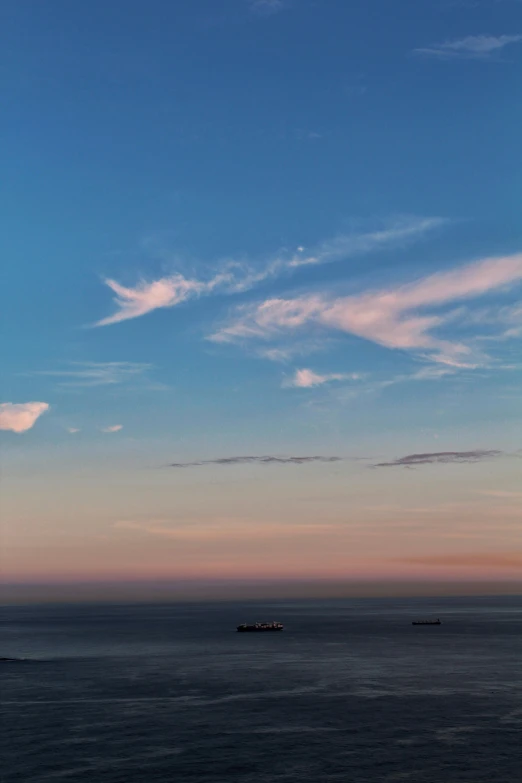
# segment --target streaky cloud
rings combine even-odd
[[[31,374],[61,378],[60,386],[90,387],[122,384],[146,373],[152,368],[151,364],[130,362],[73,362],[67,369],[39,371]]]
[[[400,558],[401,562],[428,566],[471,567],[494,568],[517,569],[522,568],[522,552],[485,552],[454,554],[449,553],[430,555],[423,555]]]
[[[297,369],[292,379],[288,379],[283,383],[283,387],[310,388],[320,386],[333,381],[339,381],[352,380],[356,381],[361,380],[363,376],[358,373],[337,373],[319,374],[307,368]]]
[[[105,280],[106,285],[114,291],[116,295],[114,301],[119,309],[112,315],[102,319],[93,325],[97,326],[107,326],[144,315],[158,308],[170,308],[190,298],[211,290],[219,283],[217,278],[205,283],[200,281],[187,279],[180,273],[151,282],[141,280],[135,288],[125,287],[110,278]]]
[[[288,3],[283,0],[247,0],[249,6],[251,11],[259,15],[271,15],[277,13],[285,8]]]
[[[503,452],[496,450],[478,450],[468,451],[457,451],[433,452],[412,454],[387,462],[377,463],[371,466],[376,468],[385,467],[413,467],[428,464],[473,463],[481,461],[493,459],[503,454]]]
[[[289,267],[296,267],[322,264],[356,256],[368,254],[389,248],[402,246],[421,237],[425,234],[445,225],[450,221],[440,217],[417,217],[407,216],[396,218],[388,222],[381,228],[376,230],[364,232],[352,232],[340,235],[319,245],[309,254],[305,254],[305,248],[299,248],[297,253],[289,262]]]
[[[33,427],[39,417],[44,413],[49,410],[49,404],[45,402],[38,402],[16,403],[7,402],[0,404],[0,430],[5,430],[14,432],[18,434],[24,433]]]
[[[498,36],[486,35],[477,35],[475,36],[467,36],[462,38],[444,42],[427,47],[414,49],[414,54],[422,56],[440,59],[488,59],[495,53],[500,51],[505,47],[511,44],[522,42],[522,35],[502,35]]]
[[[99,428],[100,432],[107,434],[115,433],[120,431],[123,429],[123,425],[119,424],[115,424],[117,425],[113,425]]]
[[[522,499],[522,491],[495,490],[479,490],[477,494],[484,496],[503,499]]]
[[[285,332],[295,333],[307,326],[339,331],[355,335],[391,349],[415,351],[430,361],[457,368],[473,368],[486,362],[488,358],[466,342],[439,338],[432,333],[439,327],[458,324],[459,312],[434,312],[434,308],[441,307],[453,302],[476,298],[495,290],[508,288],[522,281],[522,252],[509,256],[490,257],[448,271],[438,272],[403,285],[341,297],[319,292],[287,299],[271,298],[260,303],[238,309],[236,319],[210,336],[211,341],[224,343],[252,339],[273,339]]]
[[[388,221],[383,228],[369,232],[352,232],[324,242],[307,252],[300,246],[294,254],[285,249],[269,259],[258,269],[239,261],[225,261],[218,272],[208,280],[190,279],[178,273],[150,281],[141,279],[135,287],[124,286],[113,279],[107,277],[104,282],[116,295],[113,300],[117,307],[116,312],[96,322],[95,327],[108,326],[145,315],[157,309],[173,307],[195,298],[215,292],[234,294],[245,292],[265,281],[293,271],[298,267],[330,263],[355,256],[378,252],[419,239],[426,233],[446,224],[448,220],[438,217],[419,217],[405,216]]]
[[[240,464],[284,465],[290,464],[299,465],[315,462],[328,463],[332,463],[341,461],[346,458],[338,456],[292,456],[288,457],[266,456],[236,456],[189,462],[184,462],[170,463],[168,467],[179,468],[198,467],[212,465],[226,466]]]
[[[266,522],[257,522],[246,519],[240,520],[215,518],[211,521],[197,520],[184,520],[180,523],[169,523],[165,521],[131,521],[123,520],[112,524],[113,529],[123,534],[136,533],[158,538],[186,541],[232,540],[236,541],[240,539],[253,540],[266,540],[270,536],[289,537],[306,535],[319,536],[329,533],[342,532],[342,525],[323,523],[294,523],[290,525]]]

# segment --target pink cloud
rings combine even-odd
[[[106,283],[116,294],[114,301],[119,309],[112,315],[97,322],[95,326],[104,326],[141,316],[155,309],[171,307],[187,299],[191,296],[200,294],[205,288],[206,284],[193,280],[188,280],[179,274],[170,277],[166,277],[149,283],[142,281],[134,288],[125,287],[113,280],[107,278]]]
[[[49,404],[44,402],[32,402],[15,404],[10,402],[0,404],[0,430],[8,430],[17,433],[22,433],[32,428],[39,417],[49,409]]]
[[[119,431],[123,429],[123,425],[119,424],[109,426],[101,428],[100,427],[100,431],[104,433],[114,433]]]
[[[209,523],[198,520],[171,525],[167,522],[157,521],[144,522],[122,521],[114,523],[113,528],[119,531],[129,531],[153,537],[183,541],[205,541],[221,540],[225,541],[252,540],[259,540],[263,541],[273,536],[281,539],[305,536],[321,536],[327,533],[342,533],[344,529],[343,524],[319,523],[299,524],[295,523],[290,525],[266,522],[257,522],[249,520],[231,520],[218,518]]]
[[[486,552],[474,553],[452,554],[447,553],[432,555],[423,555],[401,558],[405,562],[427,566],[456,566],[460,568],[475,567],[485,568],[514,569],[518,570],[522,568],[522,551],[511,551],[507,552]]]
[[[210,337],[214,342],[232,342],[237,339],[248,338],[259,338],[268,337],[283,329],[293,329],[298,328],[311,321],[319,319],[321,312],[326,308],[326,300],[320,296],[309,296],[286,300],[278,298],[269,299],[262,303],[253,307],[238,308],[239,319]]]
[[[433,330],[451,320],[448,314],[420,313],[421,309],[438,307],[455,301],[474,298],[500,288],[510,286],[522,280],[522,253],[510,256],[488,258],[448,272],[436,273],[409,284],[383,290],[342,297],[315,294],[288,299],[271,299],[239,312],[239,317],[231,324],[226,326],[211,337],[216,342],[229,342],[243,338],[264,338],[275,336],[283,330],[296,330],[307,324],[314,324],[356,335],[389,348],[428,351],[431,359],[452,366],[475,366],[470,347],[464,343],[440,339],[434,336]]]
[[[283,384],[285,386],[291,386],[299,388],[310,388],[322,385],[331,381],[354,380],[360,380],[362,376],[356,373],[349,374],[343,373],[318,374],[307,368],[297,369],[292,379]]]
[[[133,288],[124,286],[112,279],[106,279],[104,283],[116,293],[114,301],[118,308],[114,314],[98,321],[94,326],[106,326],[144,315],[156,309],[173,307],[191,298],[212,292],[216,287],[223,287],[229,294],[246,291],[262,281],[303,265],[323,264],[362,254],[383,250],[388,247],[399,246],[420,237],[448,222],[442,218],[434,217],[423,218],[407,216],[389,221],[383,228],[368,232],[356,232],[340,236],[320,244],[308,253],[304,253],[305,248],[299,247],[297,253],[289,257],[286,251],[282,251],[259,268],[251,268],[248,264],[230,260],[223,264],[214,277],[207,281],[191,280],[178,273],[151,282],[141,281]],[[278,3],[278,0],[259,0],[264,3]]]

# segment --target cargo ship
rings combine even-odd
[[[245,624],[240,624],[237,628],[237,632],[252,632],[275,631],[283,631],[283,625],[279,622],[272,622],[268,623],[264,622],[264,623]]]
[[[422,620],[414,621],[413,620],[412,625],[416,626],[419,625],[425,626],[423,625],[442,625],[441,620],[437,618],[436,620]]]

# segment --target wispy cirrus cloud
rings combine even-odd
[[[467,322],[471,324],[489,324],[493,326],[501,327],[501,331],[492,336],[486,336],[481,339],[501,341],[516,338],[522,336],[522,303],[520,303],[499,308],[487,308],[474,311],[468,311],[463,314]]]
[[[271,15],[282,11],[289,3],[285,0],[246,0],[249,6],[251,11],[259,15]]]
[[[448,553],[429,555],[423,555],[400,558],[401,562],[427,566],[443,566],[463,568],[470,567],[512,569],[522,569],[522,552],[489,552],[467,553],[458,554]]]
[[[371,231],[355,231],[339,235],[320,244],[310,252],[306,252],[304,248],[298,248],[298,252],[289,260],[288,266],[292,268],[326,263],[381,251],[385,249],[400,247],[419,239],[431,232],[448,224],[449,220],[439,217],[421,217],[403,216],[387,220],[382,227]]]
[[[282,250],[263,264],[259,269],[252,269],[242,263],[228,262],[221,276],[227,290],[232,294],[249,290],[268,279],[295,272],[300,267],[319,266],[404,247],[423,238],[427,235],[448,224],[450,220],[440,217],[397,216],[379,223],[379,227],[372,230],[362,230],[358,228],[338,235],[309,248],[300,245],[292,252]]]
[[[283,387],[310,388],[320,386],[333,381],[344,381],[349,380],[358,381],[364,377],[358,373],[339,373],[319,374],[307,368],[303,368],[296,370],[292,378],[288,379],[283,382]]]
[[[501,337],[505,339],[514,338],[522,336],[522,304],[520,303],[514,306],[503,308],[499,315],[499,322],[503,322],[507,327],[502,334]]]
[[[462,379],[464,371],[460,368],[449,367],[437,365],[429,365],[414,372],[401,374],[385,378],[372,375],[368,376],[364,374],[355,382],[340,383],[334,388],[328,386],[327,399],[328,409],[332,403],[342,405],[351,404],[354,400],[365,396],[374,397],[379,395],[391,387],[402,384],[425,382],[436,382],[448,377],[459,375]],[[325,401],[320,399],[307,400],[307,406],[318,409],[324,409]],[[436,440],[439,436],[434,432],[433,436]],[[324,388],[320,386],[314,388]]]
[[[502,35],[498,36],[484,35],[477,35],[475,36],[467,36],[460,39],[452,40],[422,48],[418,48],[414,50],[414,54],[422,56],[431,57],[443,60],[456,59],[487,59],[499,52],[507,46],[511,44],[522,42],[522,35]]]
[[[25,432],[32,428],[40,416],[44,413],[49,410],[49,404],[45,402],[12,403],[7,402],[0,404],[0,430],[5,430],[14,432],[20,434]]]
[[[446,306],[455,302],[473,299],[497,290],[511,287],[522,281],[522,253],[509,256],[491,257],[448,271],[433,274],[408,284],[342,297],[337,297],[324,293],[309,294],[289,299],[272,298],[255,305],[239,308],[235,319],[210,336],[211,340],[222,343],[253,339],[276,339],[285,333],[297,333],[307,326],[349,333],[391,349],[414,351],[432,361],[454,367],[474,367],[485,362],[485,357],[468,340],[447,339],[436,336],[436,330],[449,326],[458,331],[459,312],[447,312]]]
[[[56,370],[38,371],[32,374],[61,378],[60,386],[83,387],[90,387],[122,384],[143,375],[153,367],[149,364],[130,362],[73,362],[66,369]]]
[[[374,381],[369,383],[368,387],[372,390],[383,388],[403,383],[425,381],[437,381],[445,377],[454,375],[463,368],[458,368],[450,366],[429,365],[408,374],[401,374],[387,379]]]
[[[123,425],[119,424],[115,424],[117,425],[112,425],[99,428],[100,432],[108,434],[115,433],[120,431],[123,429]]]
[[[448,223],[447,219],[436,217],[399,216],[388,220],[372,231],[355,230],[338,236],[309,249],[299,246],[294,253],[284,249],[256,267],[242,261],[225,260],[214,276],[207,280],[190,279],[179,273],[151,281],[142,280],[134,287],[127,287],[110,278],[105,279],[105,284],[117,295],[113,298],[117,308],[115,313],[96,322],[94,326],[106,326],[139,317],[158,309],[174,307],[186,301],[216,292],[232,294],[244,292],[269,279],[290,273],[298,267],[323,264],[403,246]]]
[[[491,490],[482,490],[477,492],[480,495],[496,498],[507,499],[518,499],[522,500],[522,491]]]
[[[387,467],[413,467],[428,464],[451,464],[474,463],[486,460],[490,460],[501,456],[502,452],[498,450],[484,450],[479,449],[470,451],[456,451],[436,452],[420,453],[407,455],[388,462],[377,463],[371,466],[376,468]]]
[[[224,466],[248,464],[275,465],[286,465],[290,464],[297,465],[307,464],[315,462],[326,463],[340,462],[345,458],[338,456],[295,456],[283,457],[277,456],[265,455],[263,456],[236,456],[188,462],[169,463],[169,467],[177,468],[198,467],[212,465]]]
[[[395,385],[413,382],[430,381],[428,382],[438,381],[447,376],[454,376],[458,372],[463,372],[460,368],[449,367],[436,365],[429,365],[411,373],[397,375],[387,378],[369,378],[364,374],[353,374],[345,379],[358,382],[344,384],[334,392],[334,398],[337,402],[342,403],[350,402],[363,395],[375,395]],[[284,383],[283,387],[297,386],[297,384]],[[321,384],[312,384],[316,387]],[[339,377],[334,380],[341,380]]]
[[[318,523],[289,524],[268,522],[258,522],[246,519],[237,520],[215,518],[210,522],[206,520],[191,520],[172,523],[167,520],[133,521],[122,520],[113,524],[112,528],[123,533],[128,532],[166,540],[170,539],[176,541],[192,541],[229,540],[233,541],[242,540],[265,540],[270,537],[289,538],[306,535],[318,536],[337,531],[342,532],[343,526],[338,524]]]
[[[426,366],[407,376],[397,376],[391,381],[395,383],[407,380],[422,381],[429,380],[437,380],[445,376],[455,374],[456,369],[451,367]]]
[[[116,295],[114,301],[118,309],[114,314],[100,320],[93,325],[98,326],[105,326],[142,316],[154,310],[161,308],[170,308],[190,298],[195,297],[212,290],[224,280],[220,275],[206,282],[188,279],[179,273],[150,282],[142,280],[133,288],[123,286],[114,280],[110,279],[105,280],[106,285],[113,290]]]

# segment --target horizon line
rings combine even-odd
[[[1,586],[0,606],[31,605],[67,605],[79,603],[106,604],[210,603],[264,600],[308,600],[420,598],[522,597],[522,579],[501,580],[491,579],[458,580],[454,579],[411,580],[387,579],[378,580],[317,578],[313,579],[259,579],[255,580],[235,579],[133,581],[119,582],[114,581],[5,583]],[[67,598],[61,597],[61,591],[67,588]]]

